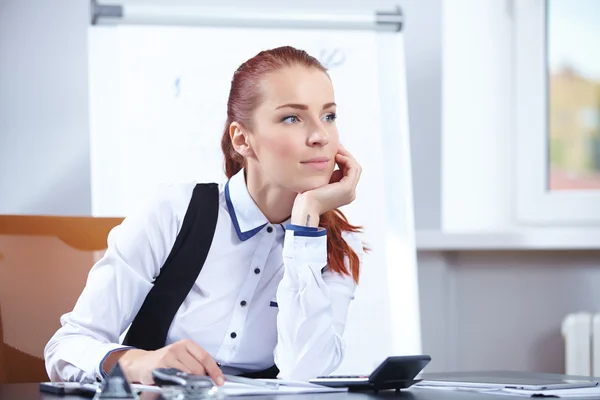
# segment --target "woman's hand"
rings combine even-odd
[[[350,153],[340,144],[339,150],[335,157],[335,161],[340,169],[333,172],[330,183],[318,188],[298,194],[295,200],[292,212],[291,223],[297,225],[317,227],[319,223],[319,217],[326,212],[343,206],[351,203],[356,198],[356,188],[360,178],[362,168]]]
[[[118,356],[118,360],[111,360],[113,364],[119,362],[127,379],[131,382],[135,382],[145,384],[153,384],[152,371],[157,368],[176,368],[184,372],[196,375],[209,375],[216,384],[220,386],[224,384],[224,379],[222,371],[212,357],[204,349],[194,342],[188,339],[184,339],[155,351],[148,351],[136,349],[123,350]]]

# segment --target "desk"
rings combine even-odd
[[[399,394],[394,391],[387,391],[381,392],[376,395],[372,393],[344,393],[322,394],[289,395],[275,396],[253,396],[249,398],[252,400],[260,399],[279,400],[375,400],[379,399],[418,400],[493,400],[505,399],[505,396],[490,395],[474,393],[445,391],[414,388],[407,391],[401,391]],[[75,396],[57,396],[39,392],[39,388],[38,384],[27,383],[25,384],[0,384],[0,400],[90,400],[90,398],[79,397]],[[157,393],[153,393],[145,392],[140,395],[140,400],[158,400],[161,396]]]
[[[245,397],[250,400],[264,399],[273,400],[376,400],[383,399],[414,400],[486,400],[519,399],[519,397],[511,397],[462,391],[460,392],[415,388],[398,392],[392,391],[383,391],[377,394],[371,392],[361,393],[306,394],[302,395],[260,396]],[[0,400],[90,400],[91,398],[72,396],[57,396],[50,394],[40,393],[38,384],[28,383],[24,384],[0,384]],[[469,373],[475,375],[502,377],[538,378],[579,379],[590,379],[590,377],[578,376],[567,376],[558,374],[504,371],[483,371]],[[424,379],[449,378],[461,375],[463,373],[425,373],[420,377]],[[157,400],[161,399],[158,393],[145,392],[140,394],[140,400]]]

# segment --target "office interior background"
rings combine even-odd
[[[420,351],[433,357],[426,371],[509,370],[565,373],[566,350],[562,324],[570,313],[598,311],[600,300],[600,60],[597,44],[600,38],[600,3],[596,0],[343,0],[304,0],[302,9],[334,13],[351,9],[366,13],[394,10],[397,5],[405,18],[402,26],[411,182],[419,319],[407,318],[407,324],[419,321]],[[87,215],[91,213],[90,150],[88,88],[88,38],[90,3],[84,0],[0,0],[0,214]],[[265,0],[188,1],[195,4],[246,8],[259,7],[287,11],[299,8],[297,2]],[[402,329],[403,315],[392,316]],[[392,289],[395,282],[379,282]],[[6,254],[0,264],[10,261]]]

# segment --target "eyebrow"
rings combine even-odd
[[[299,104],[286,104],[279,106],[275,109],[288,108],[293,108],[303,110],[308,110],[308,106],[307,105]],[[337,106],[335,102],[331,102],[323,105],[323,110],[329,108],[333,106]]]

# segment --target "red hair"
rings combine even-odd
[[[244,158],[233,148],[229,131],[230,124],[235,121],[246,127],[252,126],[252,115],[261,100],[260,82],[265,75],[285,67],[298,66],[309,68],[315,68],[327,74],[327,69],[315,58],[311,56],[306,52],[289,46],[286,46],[260,52],[255,56],[242,64],[234,74],[231,85],[227,106],[227,119],[221,143],[225,161],[225,175],[230,178],[242,169],[245,164]],[[360,261],[358,256],[342,237],[342,232],[360,232],[361,227],[351,225],[340,210],[336,209],[327,212],[320,216],[320,226],[327,230],[327,246],[328,268],[340,274],[351,275],[358,284]],[[348,260],[349,271],[344,260],[346,256]]]

